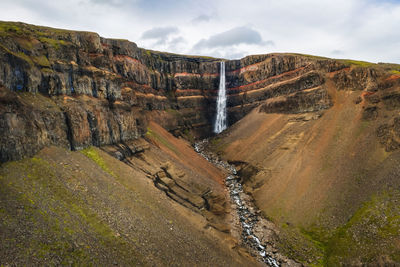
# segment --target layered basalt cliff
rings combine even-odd
[[[1,128],[0,161],[16,160],[26,155],[31,155],[47,145],[57,145],[73,149],[79,149],[92,145],[98,146],[126,142],[142,136],[147,130],[147,122],[152,119],[176,135],[183,135],[189,138],[210,135],[214,118],[216,97],[218,88],[220,59],[179,55],[145,50],[126,40],[105,39],[94,33],[69,31],[34,26],[21,23],[1,22],[0,27],[0,77],[2,100],[0,120]],[[268,99],[263,109],[268,112],[286,112],[293,113],[322,110],[330,107],[332,103],[326,89],[326,81],[329,73],[329,81],[335,83],[337,88],[369,88],[373,90],[382,75],[377,69],[361,68],[350,68],[351,62],[289,54],[270,54],[246,57],[240,60],[226,61],[226,72],[228,103],[228,119],[230,125],[241,118],[253,108]]]

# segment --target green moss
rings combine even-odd
[[[0,34],[22,34],[22,30],[21,29],[16,23],[8,22],[0,22]]]
[[[395,74],[400,74],[400,71],[398,70],[391,70],[390,73]]]
[[[31,57],[33,62],[42,67],[47,67],[48,69],[51,65],[46,56],[42,55],[41,56]]]
[[[33,43],[31,39],[32,38],[18,38],[17,41],[20,46],[26,50],[32,50],[33,48]]]
[[[47,67],[41,69],[41,71],[45,73],[53,73],[54,71],[50,68],[45,68]]]
[[[313,232],[304,230],[285,223],[281,225],[280,235],[280,239],[278,245],[280,250],[291,258],[295,259],[301,262],[307,266],[324,266],[324,262],[325,248],[324,244],[320,242],[313,237]]]
[[[398,255],[398,248],[394,246],[392,240],[396,240],[400,235],[400,208],[397,203],[400,199],[400,192],[392,190],[381,193],[372,197],[361,206],[345,224],[331,231],[326,229],[309,227],[307,230],[302,229],[303,236],[308,236],[314,243],[315,247],[319,247],[325,254],[324,258],[322,262],[324,266],[336,266],[350,264],[351,260],[358,258],[364,263],[373,263],[377,261],[380,255],[388,255],[395,259]]]
[[[375,65],[377,64],[375,64],[370,62],[362,61],[353,60],[345,59],[340,59],[337,61],[339,61],[347,65],[351,65],[363,67],[369,67]]]
[[[83,154],[92,160],[102,169],[106,172],[115,177],[117,177],[107,165],[103,158],[100,156],[94,147],[89,147],[85,149],[80,151]]]
[[[26,62],[30,65],[33,66],[33,65],[37,65],[41,67],[50,67],[51,65],[46,56],[43,55],[39,56],[29,56],[24,53],[25,52],[18,51],[20,52],[15,52],[10,50],[6,47],[0,44],[0,48],[4,49],[5,51],[14,56]]]
[[[150,50],[148,50],[144,49],[145,54],[150,57],[151,55],[151,54]]]
[[[180,113],[175,109],[166,109],[165,111],[168,113],[175,115],[179,115]]]
[[[61,46],[63,46],[67,45],[67,42],[63,40],[61,40],[45,37],[42,36],[38,38],[38,40],[43,43],[45,43],[50,45],[56,49],[58,50]]]
[[[218,58],[217,58],[206,56],[188,55],[178,54],[166,52],[157,51],[148,49],[144,49],[146,55],[151,56],[157,58],[157,60],[162,61],[166,61],[162,59],[161,56],[162,54],[164,57],[177,58],[185,58],[202,59],[208,61],[218,61],[222,59]]]
[[[349,265],[355,259],[359,259],[364,263],[371,264],[376,263],[381,255],[388,255],[393,261],[398,262],[400,259],[400,254],[395,242],[400,236],[400,207],[398,204],[400,201],[400,191],[396,190],[387,190],[371,197],[369,201],[364,202],[361,206],[345,224],[334,229],[329,229],[324,227],[313,225],[306,228],[299,228],[285,223],[281,225],[280,243],[279,247],[285,254],[302,262],[307,265],[316,266],[334,266]]]
[[[319,56],[311,55],[307,54],[295,53],[291,53],[291,55],[303,56],[309,58],[319,60],[327,60],[332,58],[330,58]]]

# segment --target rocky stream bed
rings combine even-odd
[[[293,266],[288,259],[277,253],[276,249],[269,243],[265,239],[264,232],[261,228],[267,229],[267,232],[270,231],[272,223],[268,221],[260,215],[260,213],[253,203],[251,196],[244,192],[241,182],[241,178],[237,175],[237,171],[235,167],[227,162],[220,159],[214,154],[206,149],[208,142],[208,138],[194,143],[194,150],[207,160],[217,166],[226,170],[228,174],[225,180],[225,184],[229,192],[232,203],[236,210],[236,215],[233,220],[237,220],[240,227],[236,230],[240,231],[239,237],[244,246],[248,248],[251,254],[269,266],[275,267],[282,266]]]

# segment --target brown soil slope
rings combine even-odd
[[[167,172],[174,173],[179,169],[188,180],[188,174],[191,170],[182,166],[155,146],[147,144],[146,152],[140,152],[137,158],[152,160],[160,164],[130,166],[112,157],[100,149],[89,148],[80,152],[70,152],[61,148],[51,147],[43,150],[33,158],[3,164],[0,169],[0,265],[78,265],[83,266],[96,265],[109,266],[113,265],[128,266],[136,265],[143,266],[239,266],[256,264],[251,259],[241,256],[233,249],[235,242],[226,235],[208,226],[216,222],[217,215],[207,216],[215,221],[209,222],[198,212],[183,207],[154,186],[152,171],[162,171],[160,162],[168,162]],[[200,173],[195,176],[217,194],[221,190],[221,186],[212,180],[207,183],[205,176]],[[210,164],[209,169],[214,169]]]
[[[334,266],[340,264],[377,263],[383,255],[390,255],[385,261],[399,260],[400,249],[397,244],[400,240],[400,214],[397,206],[392,206],[398,199],[398,189],[400,185],[400,153],[398,149],[399,132],[397,127],[399,122],[397,97],[399,90],[398,86],[371,92],[338,90],[327,77],[326,86],[333,104],[330,109],[313,113],[291,114],[267,113],[270,102],[256,109],[229,129],[223,138],[213,140],[214,148],[239,166],[248,191],[252,193],[259,208],[282,228],[282,246],[290,253],[304,259],[315,257],[320,263]],[[301,237],[312,239],[323,255],[311,255],[303,248],[299,248]],[[293,239],[290,233],[293,229],[300,236]]]

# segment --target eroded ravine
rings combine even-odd
[[[269,228],[265,226],[273,224],[261,216],[259,216],[259,212],[254,205],[250,196],[244,192],[240,177],[237,174],[236,168],[232,165],[220,159],[214,154],[206,149],[208,138],[194,143],[194,150],[207,160],[217,166],[226,170],[228,174],[225,180],[225,184],[229,192],[231,200],[236,210],[236,214],[233,215],[239,222],[241,234],[239,234],[241,241],[250,251],[250,252],[260,260],[270,266],[276,267],[284,265],[287,266],[294,266],[298,264],[288,259],[276,252],[271,243],[264,239],[264,235],[261,235],[260,227]]]

